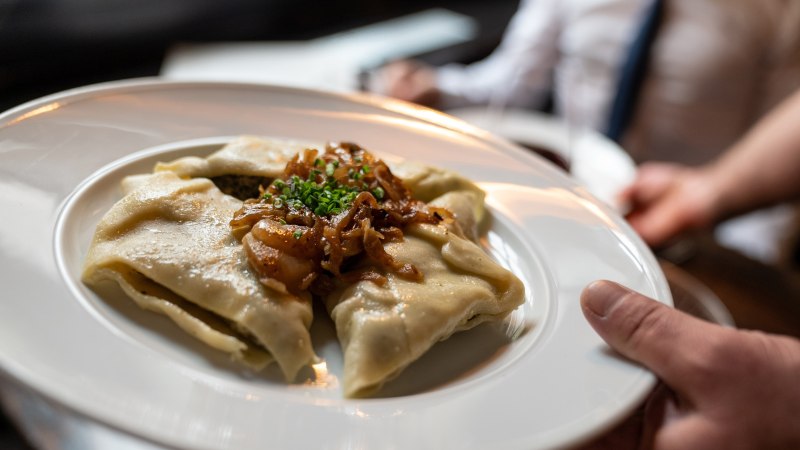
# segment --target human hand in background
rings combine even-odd
[[[384,66],[375,74],[379,93],[392,97],[429,106],[436,105],[440,99],[440,93],[436,85],[436,74],[433,68],[421,62],[412,60],[397,60]]]
[[[646,163],[639,167],[635,181],[619,194],[623,203],[631,205],[631,210],[627,217],[629,223],[648,245],[655,247],[661,246],[684,232],[711,227],[718,219],[721,214],[719,200],[720,196],[711,171],[701,168],[695,168],[667,163]]]
[[[797,382],[800,372],[800,341],[792,338],[749,331],[741,331],[712,324],[687,315],[609,281],[599,281],[587,286],[581,297],[581,305],[585,316],[594,329],[614,350],[652,370],[666,386],[650,397],[639,432],[631,432],[630,426],[621,428],[625,436],[606,436],[589,448],[604,448],[602,443],[612,443],[614,449],[632,448],[677,449],[777,449],[800,448],[800,387]],[[624,444],[619,438],[628,438]]]
[[[796,125],[800,117],[800,90],[763,118],[741,139],[717,159],[699,168],[692,168],[670,164],[658,163],[643,164],[640,168],[635,181],[621,195],[621,200],[633,206],[628,221],[649,245],[657,247],[684,231],[707,227],[733,216],[800,197],[800,179],[797,175],[797,169],[800,165],[800,128]]]

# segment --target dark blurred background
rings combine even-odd
[[[311,39],[433,8],[443,8],[475,18],[480,28],[476,40],[420,55],[421,59],[437,64],[453,61],[470,62],[488,54],[498,43],[509,19],[517,8],[518,0],[451,0],[433,1],[411,0],[329,0],[312,2],[297,0],[0,0],[0,112],[23,102],[65,89],[103,81],[158,75],[165,54],[173,44],[227,41],[274,41]]]

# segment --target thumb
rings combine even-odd
[[[642,364],[650,369],[660,378],[673,388],[680,388],[688,380],[696,379],[697,364],[692,355],[702,355],[709,344],[709,337],[715,333],[719,333],[722,328],[697,319],[610,281],[598,281],[589,285],[581,294],[581,304],[585,317],[598,334],[615,350],[624,356]]]

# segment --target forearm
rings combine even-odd
[[[558,0],[528,0],[522,2],[519,9],[511,21],[500,45],[492,54],[483,60],[466,66],[452,65],[441,68],[437,74],[437,86],[445,97],[459,98],[474,104],[483,104],[495,102],[511,105],[530,106],[543,98],[550,88],[550,75],[558,55],[557,41],[561,20],[556,20],[562,7]]]
[[[704,169],[709,174],[717,194],[717,203],[713,205],[716,219],[720,220],[745,212],[800,197],[800,90],[759,122],[732,148],[714,163]]]

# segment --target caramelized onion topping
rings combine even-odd
[[[386,277],[374,269],[346,270],[353,258],[363,254],[379,268],[410,280],[421,281],[424,275],[412,264],[401,264],[384,250],[384,243],[403,239],[403,227],[413,223],[436,223],[453,220],[452,214],[446,209],[431,207],[412,197],[400,178],[393,175],[387,165],[359,146],[351,143],[329,143],[321,154],[317,149],[307,149],[289,162],[282,175],[266,188],[260,188],[260,198],[247,200],[230,223],[237,236],[245,236],[243,242],[249,262],[265,285],[286,292],[297,293],[308,289],[317,294],[324,294],[333,286],[332,277],[347,281],[369,280],[381,284],[385,283]]]

